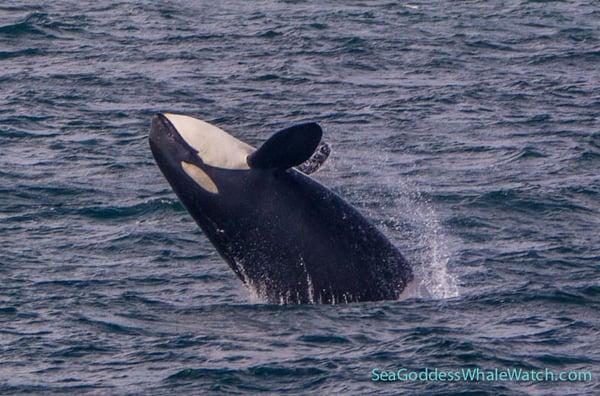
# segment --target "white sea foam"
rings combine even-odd
[[[445,233],[438,216],[431,203],[425,198],[419,194],[410,194],[409,199],[411,219],[416,227],[416,242],[419,247],[418,254],[414,263],[415,275],[420,283],[434,299],[441,299],[455,297],[459,295],[456,276],[449,272],[448,267],[451,256],[451,250],[448,243],[449,239]]]
[[[372,174],[364,178],[371,185],[352,193],[352,202],[371,203],[365,208],[359,208],[363,213],[376,222],[378,226],[402,252],[413,267],[416,281],[408,286],[401,299],[413,297],[440,299],[452,298],[459,295],[458,278],[448,269],[452,256],[452,246],[451,239],[446,233],[434,206],[427,197],[420,193],[418,187],[409,179],[399,176],[384,153],[371,156],[373,165]],[[337,162],[329,162],[334,165],[333,174],[343,174],[352,171],[364,170],[364,164],[356,164],[350,160],[346,161],[342,160]],[[380,176],[388,165],[393,170],[386,175]]]
[[[455,275],[450,272],[448,266],[452,257],[451,241],[441,224],[439,216],[430,200],[417,191],[416,187],[408,180],[392,180],[388,177],[383,188],[390,189],[392,197],[384,199],[382,211],[386,213],[392,213],[392,219],[388,218],[382,229],[403,252],[415,271],[416,284],[412,290],[416,297],[430,297],[434,299],[443,299],[455,297],[459,295],[458,281]],[[373,218],[382,218],[381,213],[371,213]],[[402,247],[410,249],[405,251]]]

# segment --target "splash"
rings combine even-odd
[[[306,276],[307,285],[308,299],[310,304],[314,304],[315,303],[314,294],[314,288],[312,280],[306,268],[306,266],[304,262],[304,260],[301,256],[300,263],[300,264]]]
[[[413,297],[443,299],[456,297],[460,294],[457,277],[449,271],[448,266],[452,256],[450,238],[445,232],[434,206],[424,194],[420,193],[417,186],[407,178],[398,177],[395,165],[383,152],[369,156],[377,165],[364,178],[364,188],[350,193],[353,201],[362,203],[360,210],[373,220],[377,225],[403,253],[412,265],[415,273],[416,282],[409,285],[400,299]],[[364,163],[344,160],[345,156],[341,156],[341,161],[328,161],[333,174],[343,174],[349,172],[364,172]],[[391,174],[380,176],[385,168],[392,169]]]
[[[279,294],[278,299],[276,296],[274,300],[270,299],[268,291],[269,283],[264,278],[262,279],[253,280],[246,274],[244,262],[240,259],[236,259],[234,262],[242,278],[242,281],[248,293],[251,302],[255,304],[262,303],[268,303],[270,300],[275,301],[280,305],[297,304],[301,304],[302,302],[299,291],[288,290]],[[315,293],[312,280],[306,269],[303,259],[301,257],[300,264],[306,275],[308,299],[308,304],[315,304]]]
[[[421,232],[418,238],[418,245],[424,247],[419,257],[417,258],[416,275],[417,277],[433,298],[442,299],[455,297],[459,295],[458,283],[456,276],[450,273],[448,269],[448,265],[451,257],[448,242],[448,238],[445,234],[438,216],[430,202],[418,193],[416,199],[411,203],[414,210],[413,214],[417,221],[422,221],[418,228]]]
[[[392,182],[388,179],[384,188],[390,190],[391,196],[385,198],[385,202],[380,202],[385,213],[391,212],[391,216],[381,223],[385,232],[397,246],[409,247],[411,249],[403,250],[413,267],[417,284],[413,289],[411,297],[430,297],[434,299],[443,299],[455,297],[459,295],[458,281],[455,275],[450,272],[448,268],[452,254],[448,237],[445,233],[439,217],[430,200],[422,194],[408,180],[403,180]],[[372,218],[381,218],[382,213],[373,213]]]
[[[264,285],[257,282],[253,282],[251,278],[247,276],[245,269],[245,265],[241,259],[234,259],[234,262],[240,274],[242,279],[242,283],[244,284],[249,295],[251,303],[263,303],[267,301],[267,297]]]

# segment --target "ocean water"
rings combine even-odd
[[[318,1],[203,2],[7,1],[0,3],[0,393],[5,394],[338,394],[524,394],[600,395],[600,4],[595,1]],[[298,121],[319,121],[334,152],[316,178],[360,209],[390,237],[413,264],[429,294],[402,301],[329,305],[269,305],[243,287],[182,207],[152,159],[147,140],[151,116],[160,111],[187,113],[209,121],[252,144],[258,144],[277,130]],[[593,372],[593,381],[570,382],[458,381],[372,382],[371,370],[475,369],[584,370]]]

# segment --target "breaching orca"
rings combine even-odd
[[[326,157],[330,151],[321,144],[322,130],[317,123],[300,124],[277,132],[257,150],[213,125],[191,117],[165,113],[154,116],[149,139],[152,152],[161,171],[191,215],[217,250],[241,280],[270,303],[333,303],[397,299],[413,277],[412,270],[401,254],[379,230],[342,198],[306,174],[301,169],[314,170],[311,157],[316,150]]]

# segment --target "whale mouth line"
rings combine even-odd
[[[176,162],[180,162],[184,158],[186,162],[193,163],[197,166],[205,165],[199,156],[198,151],[185,140],[175,126],[164,113],[156,113],[152,120],[152,126],[149,138],[150,146],[152,151],[155,155],[160,152],[165,152],[166,146],[179,146],[177,150],[178,154],[173,158]]]
[[[193,149],[183,138],[177,129],[169,119],[164,113],[156,113],[152,120],[153,127],[150,136],[150,141],[153,142],[158,143],[158,139],[160,134],[167,134],[169,138],[171,138],[176,141],[185,145],[191,150]],[[159,123],[159,127],[155,127],[155,123]]]

